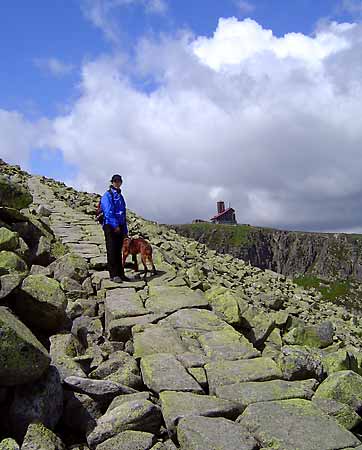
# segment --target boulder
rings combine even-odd
[[[362,422],[360,416],[348,405],[332,400],[328,399],[314,398],[313,403],[325,413],[330,416],[335,418],[340,425],[346,429],[351,430]]]
[[[311,380],[299,381],[293,381],[275,380],[260,382],[249,382],[226,385],[216,388],[216,397],[233,401],[239,405],[241,410],[243,410],[249,405],[253,403],[278,400],[283,400],[296,398],[300,398],[310,400],[313,396],[318,383],[315,379],[309,379]]]
[[[7,439],[3,439],[0,443],[0,450],[20,450],[20,447],[14,439],[10,438],[5,438]]]
[[[237,420],[240,424],[252,434],[262,446],[279,449],[320,450],[330,450],[343,449],[347,447],[355,447],[361,443],[353,434],[341,427],[335,419],[325,414],[311,402],[303,399],[290,399],[292,400],[273,401],[256,403],[249,405],[243,413]]]
[[[284,342],[290,345],[296,345],[312,347],[319,348],[323,348],[327,347],[333,343],[334,329],[333,325],[330,321],[326,321],[316,325],[301,325],[294,328],[289,331],[283,338]]]
[[[58,370],[61,381],[70,376],[86,377],[86,375],[80,364],[73,359],[78,356],[80,349],[80,345],[76,338],[71,333],[66,333],[64,334],[58,334],[50,337],[50,353],[52,365],[54,365]]]
[[[95,379],[101,379],[113,381],[133,388],[138,389],[142,387],[142,380],[138,366],[138,365],[135,359],[127,353],[122,351],[116,351],[110,355],[109,359],[100,364],[97,368],[90,373],[88,377]]]
[[[114,341],[126,342],[128,340],[132,337],[132,327],[136,325],[145,325],[154,323],[165,317],[165,314],[146,314],[139,316],[127,317],[119,319],[111,320],[107,325],[106,333],[109,340]]]
[[[15,272],[27,272],[28,268],[26,262],[14,252],[4,250],[0,252],[0,275]]]
[[[109,403],[115,397],[122,394],[128,394],[136,392],[135,390],[126,386],[111,381],[105,380],[94,380],[73,376],[65,378],[64,382],[69,388],[75,392],[82,393],[88,395],[94,399],[103,403]]]
[[[62,414],[63,410],[63,392],[59,375],[57,370],[54,366],[50,366],[48,371],[39,379],[35,383],[19,386],[15,390],[14,398],[9,411],[10,422],[14,431],[17,436],[22,438],[25,434],[28,427],[31,423],[40,422],[49,429],[54,429]]]
[[[215,450],[217,447],[217,450],[257,450],[259,447],[256,441],[241,425],[224,418],[215,418],[195,416],[189,416],[181,419],[177,427],[177,435],[178,441],[182,450]]]
[[[47,351],[26,326],[18,319],[14,316],[10,310],[4,307],[0,307],[0,385],[8,385],[8,386],[33,382],[42,376],[48,367],[50,362],[50,358]]]
[[[229,324],[234,326],[240,324],[240,313],[237,298],[233,292],[228,289],[221,287],[213,288],[207,291],[205,295],[211,306],[216,315]]]
[[[19,238],[18,234],[4,227],[0,227],[0,251],[5,251],[3,250],[11,251],[15,250],[18,247],[19,243]]]
[[[256,381],[267,381],[275,379],[282,378],[282,373],[274,361],[269,358],[261,357],[247,360],[221,361],[211,362],[205,365],[205,368],[209,383],[209,389],[210,393],[215,394],[217,387],[236,383]]]
[[[202,388],[186,370],[180,362],[172,354],[158,353],[160,354],[147,355],[141,358],[141,370],[144,382],[151,391],[158,393],[165,390],[172,391],[183,391],[199,393],[203,392]]]
[[[31,204],[33,200],[32,196],[29,191],[25,190],[20,184],[13,182],[8,178],[3,175],[0,175],[0,205],[3,206],[13,208],[19,210],[27,207]]]
[[[320,381],[323,377],[323,368],[320,353],[317,352],[307,347],[295,346],[284,346],[279,356],[278,364],[283,373],[283,377],[287,380],[301,380],[310,378],[314,378]]]
[[[274,328],[275,324],[273,316],[265,312],[260,308],[253,306],[249,306],[247,310],[242,313],[241,321],[241,325],[247,338],[257,347],[261,346],[266,340]]]
[[[331,399],[349,405],[357,412],[362,412],[362,377],[353,371],[345,370],[343,371],[333,373],[326,378],[319,386],[315,394],[314,399]]]
[[[66,318],[65,314],[67,303],[66,297],[60,287],[59,283],[55,280],[42,275],[30,275],[23,280],[19,293],[14,300],[14,307],[16,312],[25,322],[30,324],[39,329],[49,332],[53,332],[58,330],[64,325]]]
[[[141,431],[124,431],[109,439],[97,446],[97,450],[112,450],[116,449],[129,450],[148,450],[152,447],[154,440],[154,434],[148,433]]]
[[[141,401],[137,400],[126,402],[106,413],[101,418],[97,420],[97,425],[87,438],[88,445],[92,449],[108,439],[122,432],[129,430],[138,431],[142,431],[154,434],[158,432],[162,423],[162,417],[160,408],[147,400]]]
[[[11,273],[0,276],[0,299],[2,299],[6,297],[18,287],[21,283],[26,275],[26,274],[19,273],[13,272],[15,273]]]
[[[67,254],[59,258],[55,261],[51,263],[49,267],[54,274],[54,278],[60,282],[64,277],[68,277],[73,279],[79,282],[83,282],[87,278],[88,274],[88,265],[86,260],[82,257],[74,253],[67,253]]]
[[[66,450],[65,446],[59,437],[40,423],[34,423],[29,425],[21,449],[24,450]]]
[[[96,422],[102,415],[101,405],[90,397],[84,394],[75,393],[68,391],[64,391],[64,405],[63,420],[65,425],[71,430],[77,433],[89,434],[96,426]]]
[[[340,349],[331,353],[327,353],[322,356],[322,361],[323,371],[328,375],[329,375],[335,372],[346,370],[352,370],[358,373],[358,362],[353,353],[349,352],[344,349]]]
[[[260,356],[260,352],[256,349],[253,346],[246,338],[235,330],[228,328],[209,332],[201,335],[198,340],[207,357],[213,360],[219,359],[225,360],[248,359]]]
[[[180,418],[190,416],[223,417],[233,420],[239,415],[240,411],[239,407],[232,401],[220,399],[214,396],[206,395],[202,395],[186,392],[162,391],[160,396],[162,412],[168,432],[173,433]]]
[[[32,263],[39,264],[44,266],[48,266],[54,259],[52,255],[52,241],[49,237],[45,236],[40,236],[40,237],[32,258]]]
[[[82,316],[95,317],[97,312],[97,304],[95,299],[91,298],[80,298],[74,301],[68,301],[66,312],[67,316],[72,320],[78,317]]]

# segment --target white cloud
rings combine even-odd
[[[246,19],[241,22],[235,18],[219,19],[218,27],[212,38],[199,37],[193,44],[194,51],[201,61],[217,71],[226,66],[226,70],[231,66],[237,66],[263,53],[268,53],[280,60],[291,58],[298,60],[303,64],[320,65],[323,59],[348,47],[349,43],[342,33],[347,29],[352,28],[353,24],[340,24],[332,23],[329,29],[320,30],[314,38],[298,33],[289,33],[281,38],[274,36],[271,30],[263,29],[258,23],[251,19]],[[265,54],[264,58],[269,57]]]
[[[255,5],[250,2],[251,1],[243,0],[237,0],[236,3],[236,4],[238,8],[241,13],[249,13],[255,10]]]
[[[148,13],[162,15],[166,13],[168,6],[166,0],[81,0],[82,11],[85,17],[104,33],[107,39],[111,42],[116,45],[120,44],[122,31],[117,17],[117,13],[120,13],[121,9],[127,6],[141,6]]]
[[[58,59],[53,57],[54,58],[34,58],[33,62],[35,66],[42,70],[50,73],[55,76],[60,77],[70,74],[74,69],[74,65],[65,63]]]
[[[27,168],[30,155],[32,148],[40,146],[43,138],[47,139],[48,122],[45,120],[41,120],[37,122],[30,122],[23,117],[20,113],[0,109],[0,133],[1,137],[0,144],[0,158],[11,164],[21,164],[22,167]]]
[[[241,223],[302,229],[354,229],[362,224],[362,129],[359,122],[362,112],[362,26],[331,23],[319,29],[314,37],[291,33],[279,39],[252,20],[223,19],[212,38],[194,37],[186,34],[173,38],[165,36],[158,41],[143,40],[138,46],[136,61],[130,66],[123,57],[103,57],[85,64],[82,73],[81,94],[69,113],[54,119],[52,132],[43,145],[61,149],[66,161],[79,167],[80,173],[76,185],[91,190],[104,190],[112,173],[120,172],[125,178],[124,188],[128,206],[142,216],[162,222],[187,222],[195,218],[209,218],[216,213],[216,200],[230,201]],[[134,82],[135,75],[149,81],[150,92],[141,91]]]

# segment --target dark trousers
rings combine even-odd
[[[111,278],[118,276],[122,277],[124,274],[124,269],[122,265],[122,248],[124,236],[122,232],[115,233],[111,225],[105,224],[104,229],[105,238],[107,253],[107,260],[109,273]]]

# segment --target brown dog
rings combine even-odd
[[[141,259],[145,270],[144,275],[145,279],[148,270],[146,262],[149,261],[152,267],[153,274],[156,275],[157,272],[152,258],[152,248],[150,244],[146,240],[142,238],[137,238],[133,239],[128,237],[124,239],[123,244],[122,250],[123,256],[123,267],[125,267],[125,263],[127,258],[130,253],[134,264],[134,270],[138,272],[137,254],[141,253]]]

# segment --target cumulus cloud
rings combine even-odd
[[[30,155],[32,148],[42,145],[43,139],[47,140],[47,131],[49,123],[45,119],[35,122],[31,122],[25,119],[23,115],[15,111],[13,112],[0,109],[0,133],[1,137],[0,144],[0,158],[11,164],[21,164],[23,168],[27,168]]]
[[[35,58],[33,61],[34,65],[40,69],[49,73],[57,77],[61,77],[70,74],[74,69],[74,65],[66,63],[56,58],[52,57],[53,58]]]
[[[216,200],[224,200],[236,209],[238,222],[297,229],[324,230],[362,229],[362,163],[360,118],[362,113],[362,29],[361,25],[332,23],[321,26],[313,37],[294,32],[279,38],[250,19],[242,21],[231,18],[220,20],[212,38],[182,34],[175,37],[165,36],[153,41],[146,39],[139,43],[135,62],[130,66],[122,56],[102,57],[84,65],[82,71],[81,94],[69,113],[55,119],[46,145],[61,149],[66,161],[80,167],[80,176],[75,182],[79,187],[100,191],[104,190],[112,173],[119,172],[125,177],[124,188],[129,207],[146,218],[172,223],[188,222],[195,218],[208,218],[216,213]],[[149,88],[146,92],[139,88],[141,79],[147,81]]]

